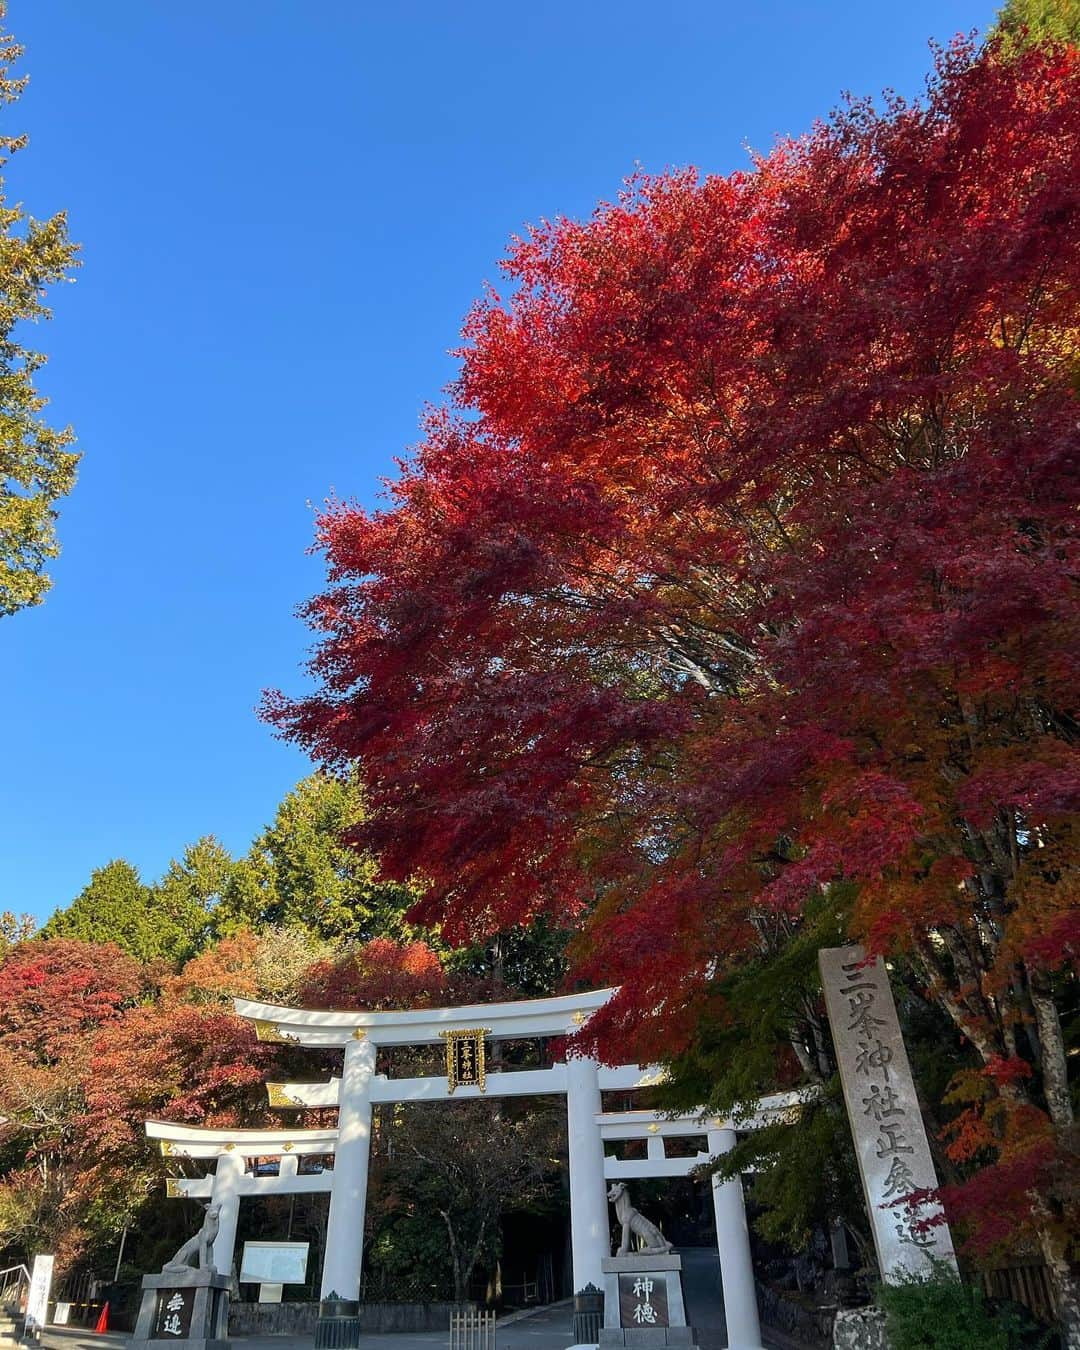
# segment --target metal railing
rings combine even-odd
[[[30,1273],[25,1265],[19,1264],[0,1270],[0,1310],[14,1316],[18,1315],[30,1282]]]
[[[470,1308],[450,1313],[450,1350],[495,1350],[495,1313],[475,1308]]]
[[[0,1270],[0,1332],[13,1336],[21,1337],[25,1327],[24,1319],[26,1302],[30,1285],[30,1273],[25,1265],[20,1264]]]

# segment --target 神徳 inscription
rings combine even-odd
[[[910,1205],[902,1202],[906,1194],[938,1185],[887,973],[880,958],[869,963],[861,946],[820,950],[819,959],[827,1009],[883,1280],[892,1282],[904,1271],[926,1273],[935,1259],[956,1266],[951,1237],[944,1222],[927,1229],[924,1222],[940,1214],[940,1207],[933,1204]]]
[[[619,1290],[620,1326],[625,1327],[669,1327],[669,1314],[666,1282],[663,1276],[658,1279],[649,1274],[619,1274]]]

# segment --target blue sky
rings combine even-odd
[[[9,167],[9,191],[39,217],[66,207],[85,259],[76,284],[54,294],[55,320],[35,336],[51,358],[41,380],[55,421],[75,424],[85,456],[78,485],[59,521],[64,551],[45,605],[0,623],[0,907],[46,915],[78,894],[93,867],[124,855],[152,879],[185,844],[209,832],[241,852],[309,764],[256,720],[253,709],[264,686],[300,690],[309,635],[293,612],[321,584],[321,562],[310,554],[312,508],[333,492],[369,503],[417,432],[418,414],[447,384],[460,321],[516,230],[544,216],[586,214],[640,164],[649,172],[686,164],[727,173],[779,134],[802,131],[836,104],[841,91],[918,93],[929,65],[928,40],[987,25],[993,2],[910,0],[906,4],[691,0],[672,6],[629,0],[557,0],[531,5],[350,0],[10,0],[8,25],[26,46],[31,88],[5,119],[32,141]]]

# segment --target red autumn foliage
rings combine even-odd
[[[1019,1094],[1016,1088],[1031,1077],[1031,1067],[1017,1057],[995,1061],[979,1070],[958,1073],[945,1101],[959,1109],[944,1131],[949,1158],[962,1165],[982,1164],[966,1180],[941,1187],[937,1193],[952,1220],[965,1230],[967,1251],[981,1257],[999,1256],[1015,1246],[1018,1237],[1036,1235],[1050,1228],[1055,1246],[1066,1249],[1072,1236],[1072,1217],[1080,1204],[1080,1152],[1075,1131],[1055,1132],[1050,1117]]]
[[[91,1068],[84,1083],[85,1114],[79,1124],[80,1138],[94,1156],[121,1157],[126,1152],[145,1153],[144,1120],[154,1118],[208,1125],[259,1123],[266,1118],[265,1079],[274,1063],[273,1049],[254,1042],[249,1023],[215,1005],[155,1004],[132,1008],[123,1018],[101,1031],[94,1044]]]
[[[515,242],[505,263],[509,295],[490,294],[468,318],[455,409],[434,415],[381,512],[335,503],[318,523],[331,585],[306,611],[320,638],[311,698],[268,697],[267,716],[326,765],[359,763],[372,813],[362,835],[394,877],[422,876],[429,888],[413,915],[466,939],[544,912],[585,922],[574,978],[622,991],[590,1024],[587,1046],[606,1059],[672,1057],[688,1040],[709,981],[757,950],[771,922],[796,923],[808,897],[842,880],[858,891],[851,933],[879,949],[902,948],[985,1064],[1038,1042],[1039,1083],[1013,1085],[1019,1100],[1040,1097],[1060,1134],[1072,1117],[1051,973],[1075,958],[1076,670],[1077,340],[1080,318],[1080,54],[1069,48],[1034,49],[1009,62],[958,42],[942,55],[924,102],[857,103],[728,179],[681,172],[640,180],[583,224],[559,219]]]
[[[399,944],[387,939],[376,939],[349,949],[338,958],[317,962],[310,969],[300,989],[298,1001],[304,1007],[369,1010],[428,1006],[444,1001],[447,990],[447,977],[437,953],[423,941]]]
[[[0,964],[0,1047],[33,1064],[53,1064],[96,1028],[116,1020],[141,991],[143,980],[140,966],[114,944],[97,945],[69,939],[25,941],[12,947]]]

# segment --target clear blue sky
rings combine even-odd
[[[63,552],[45,605],[0,623],[0,905],[45,917],[80,891],[94,866],[124,855],[152,879],[187,842],[210,832],[241,852],[308,764],[255,719],[261,688],[301,689],[308,635],[293,610],[320,585],[321,561],[309,555],[311,508],[332,492],[371,503],[394,458],[416,439],[418,414],[449,380],[459,322],[515,230],[546,215],[585,215],[639,164],[649,171],[690,163],[720,173],[745,165],[745,147],[767,148],[778,133],[802,131],[836,104],[841,90],[918,92],[929,64],[927,41],[988,24],[994,0],[910,0],[900,3],[700,0],[552,0],[530,5],[355,0],[9,0],[9,26],[26,46],[31,88],[6,120],[32,138],[10,167],[10,191],[40,217],[66,207],[85,259],[76,284],[54,295],[55,320],[39,333],[51,361],[41,377],[56,420],[75,424],[85,454],[78,484],[60,519]]]

